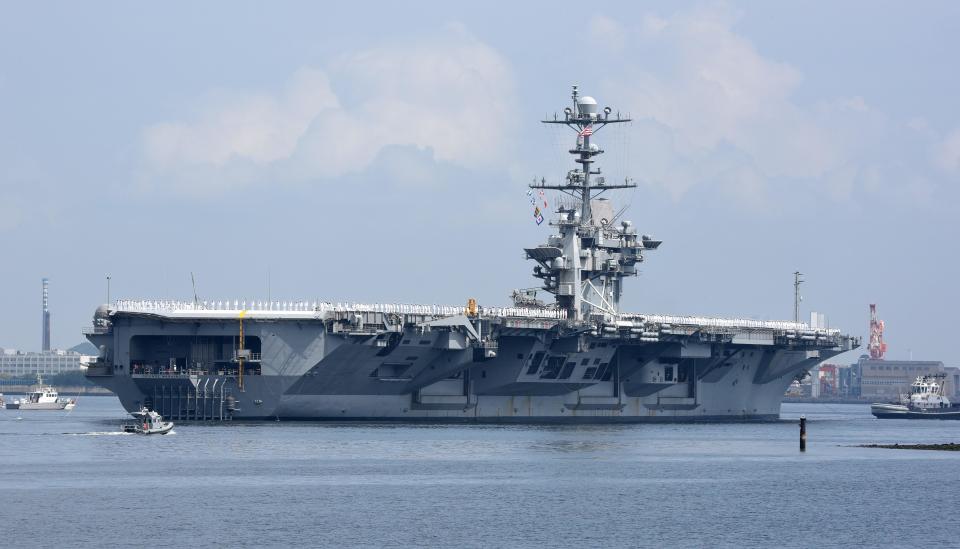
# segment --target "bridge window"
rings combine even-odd
[[[544,352],[536,352],[533,356],[533,358],[528,369],[526,373],[528,375],[532,375],[536,374],[539,369],[545,354]]]
[[[570,377],[573,371],[576,366],[576,362],[572,361],[566,363],[563,368],[558,378],[561,379],[566,379]]]
[[[546,365],[540,376],[541,379],[556,379],[564,363],[565,357],[563,356],[552,356],[547,359]]]

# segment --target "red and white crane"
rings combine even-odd
[[[883,360],[888,345],[883,341],[884,321],[877,319],[876,304],[870,304],[870,334],[868,347],[870,359]]]

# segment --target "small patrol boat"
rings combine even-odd
[[[932,374],[934,375],[918,376],[911,386],[911,391],[909,395],[902,395],[900,401],[896,403],[875,403],[871,405],[871,412],[875,417],[885,419],[895,418],[906,419],[960,419],[960,405],[952,403],[944,394],[945,374]]]
[[[5,403],[5,409],[32,410],[72,410],[76,405],[76,399],[62,398],[54,387],[43,384],[42,376],[38,372],[36,386],[21,399],[16,399],[10,402]]]
[[[139,410],[141,411],[130,413],[137,419],[126,422],[121,425],[122,432],[148,435],[153,434],[166,434],[170,432],[174,425],[172,422],[165,422],[160,414],[144,407]]]

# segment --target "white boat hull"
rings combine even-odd
[[[68,408],[72,409],[73,405],[72,403],[60,402],[47,402],[43,403],[21,402],[13,402],[5,404],[7,409],[32,410],[63,410]]]
[[[905,405],[886,403],[875,403],[871,405],[871,413],[876,416],[879,414],[885,415],[902,414],[906,414],[911,410]]]
[[[146,435],[161,434],[168,434],[173,428],[173,422],[163,422],[160,426],[144,429],[142,426],[134,424],[128,424],[123,426],[123,431],[129,433]]]

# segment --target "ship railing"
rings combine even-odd
[[[410,314],[441,317],[467,314],[465,307],[459,306],[400,304],[371,304],[349,303],[337,303],[327,307],[320,307],[318,311],[347,312],[364,312]],[[566,312],[561,310],[514,307],[480,307],[480,315],[484,317],[515,317],[561,319],[566,318]]]
[[[274,302],[230,300],[224,301],[199,301],[195,302],[164,300],[119,300],[113,307],[113,311],[132,312],[192,312],[207,311],[239,314],[244,311],[305,312],[321,316],[328,312],[339,313],[362,313],[367,312],[405,314],[438,317],[461,315],[467,313],[464,306],[407,304],[372,304],[352,302],[337,302],[303,301]],[[514,307],[481,307],[481,315],[488,317],[511,317],[557,319],[566,319],[566,310]]]
[[[85,326],[81,328],[82,334],[87,335],[100,335],[110,333],[111,326]]]
[[[315,301],[302,300],[296,301],[276,301],[234,300],[200,301],[195,302],[174,300],[118,300],[111,306],[111,310],[125,312],[181,312],[202,311],[225,312],[257,311],[296,312],[311,312],[324,309],[331,304]]]
[[[561,320],[567,318],[566,310],[556,309],[547,309],[516,307],[483,307],[481,310],[482,315],[488,317],[521,318],[552,319]]]
[[[164,368],[157,372],[157,367],[143,366],[133,366],[131,373],[132,377],[156,379],[179,379],[192,377],[215,376],[237,376],[237,366],[225,367],[198,368],[180,369],[175,371]],[[251,364],[244,371],[244,375],[262,375],[262,370],[259,365]],[[250,362],[258,362],[261,354],[257,353],[257,361]]]
[[[132,374],[137,377],[154,378],[178,378],[196,376],[200,376],[213,375],[212,371],[208,369],[198,368],[179,369],[175,371],[165,369],[159,372],[146,370],[145,367],[136,366]],[[150,369],[155,370],[155,368]]]
[[[299,312],[323,319],[327,313],[374,313],[415,315],[438,318],[466,314],[466,308],[461,306],[388,303],[373,303],[314,301],[301,300],[297,301],[224,300],[210,301],[144,300],[118,300],[113,307],[113,311],[136,312],[185,312],[202,311],[238,315],[243,311],[286,312]],[[840,329],[812,329],[809,324],[800,322],[761,320],[741,318],[723,318],[651,314],[625,313],[619,315],[619,320],[636,322],[726,329],[753,330],[777,330],[787,332],[804,332],[840,336]],[[561,309],[525,307],[480,307],[481,316],[487,318],[518,318],[563,320],[567,318],[566,311]],[[94,326],[83,328],[85,334],[107,334],[110,328],[105,326]]]
[[[621,319],[660,324],[687,326],[742,329],[776,330],[788,332],[805,332],[832,335],[839,335],[841,330],[835,329],[811,328],[809,324],[799,322],[762,320],[738,318],[723,318],[650,314],[622,314]]]
[[[202,311],[225,312],[258,311],[275,312],[310,312],[314,313],[337,312],[372,312],[414,314],[446,316],[464,313],[465,308],[461,306],[403,304],[371,304],[352,302],[294,301],[257,301],[235,300],[201,301],[193,302],[166,300],[120,300],[112,307],[114,311],[133,312],[181,312]]]
[[[210,375],[210,372],[202,371],[183,371],[159,373],[133,373],[131,377],[153,379],[176,379]]]

